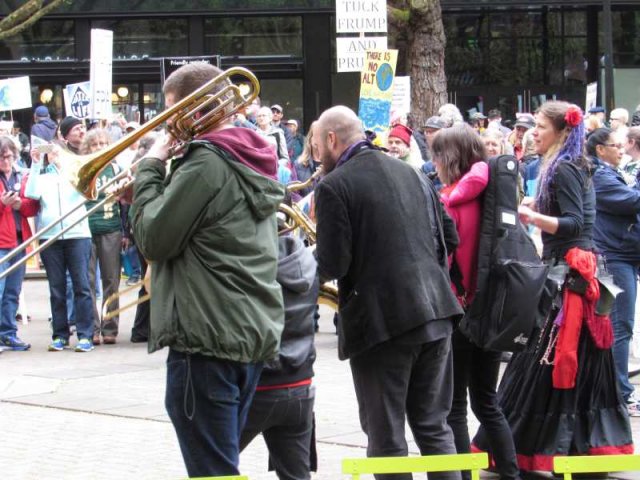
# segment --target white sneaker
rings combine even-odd
[[[628,413],[630,417],[640,417],[640,404],[639,402],[635,402],[633,403],[627,403]]]

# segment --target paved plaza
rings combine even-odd
[[[2,479],[135,479],[173,480],[186,477],[176,438],[163,406],[166,350],[149,355],[144,344],[131,344],[129,338],[134,313],[132,309],[121,316],[121,331],[116,345],[98,347],[91,353],[82,354],[71,351],[46,352],[50,339],[48,289],[46,280],[26,280],[24,287],[31,322],[20,327],[19,335],[33,345],[30,352],[5,351],[0,356],[0,462]],[[312,477],[319,480],[341,480],[340,462],[343,457],[365,457],[366,439],[360,429],[355,398],[348,363],[339,361],[336,352],[337,342],[330,312],[324,310],[316,343],[318,354],[316,365],[316,417],[319,461],[319,472]],[[267,472],[267,453],[261,438],[257,438],[241,456],[241,472],[253,479],[276,479],[276,475]],[[640,419],[632,419],[635,441],[640,443]],[[613,476],[626,479],[640,478],[628,473]],[[473,433],[479,424],[471,416],[470,429]],[[410,451],[417,453],[416,445],[410,440]],[[491,474],[483,474],[483,478],[491,478]]]

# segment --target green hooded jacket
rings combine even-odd
[[[277,355],[284,320],[283,301],[280,287],[276,280],[278,250],[276,212],[285,192],[280,184],[237,160],[225,151],[210,144],[192,144],[182,159],[173,162],[171,174],[167,177],[164,163],[155,159],[146,159],[141,165],[136,175],[133,204],[129,213],[137,246],[151,265],[151,312],[149,353],[167,346],[184,353],[195,353],[245,363],[266,360]]]

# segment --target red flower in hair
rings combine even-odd
[[[574,105],[570,105],[567,110],[564,119],[567,125],[574,129],[577,126],[583,121],[583,117],[581,109]]]

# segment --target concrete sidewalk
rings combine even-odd
[[[48,290],[46,281],[34,279],[26,282],[24,288],[31,321],[19,329],[20,336],[33,345],[29,352],[4,351],[0,356],[0,416],[3,425],[0,429],[0,477],[12,479],[177,479],[186,476],[175,435],[164,409],[165,351],[147,355],[146,344],[130,344],[129,339],[134,312],[129,310],[121,318],[121,331],[116,345],[98,347],[91,353],[82,354],[71,351],[46,352],[50,340]],[[340,472],[342,457],[365,457],[366,438],[360,428],[355,397],[348,363],[337,360],[336,341],[331,313],[324,311],[316,341],[318,356],[316,364],[316,417],[319,461],[319,472],[312,478],[324,480],[343,478]],[[256,439],[241,456],[241,471],[252,479],[276,479],[275,475],[267,472],[267,452],[261,439]],[[635,442],[640,441],[640,419],[632,419]],[[470,431],[474,432],[479,424],[470,416]],[[416,444],[409,440],[410,451],[417,453]],[[621,474],[612,478],[640,478]]]

